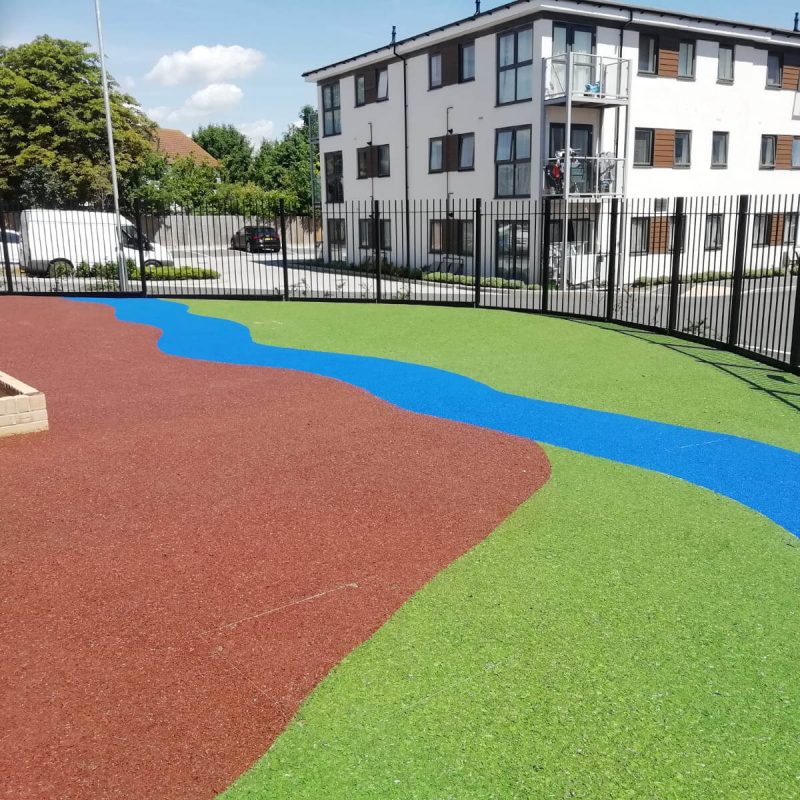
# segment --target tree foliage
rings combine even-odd
[[[211,125],[199,128],[192,136],[195,142],[222,163],[222,173],[224,180],[234,183],[246,183],[251,176],[253,149],[247,137],[232,125]]]
[[[110,164],[107,145],[101,75],[98,58],[85,43],[42,36],[29,43],[0,50],[0,193],[18,195],[25,186],[29,193],[58,191],[64,200],[85,201],[101,200],[110,193]],[[118,173],[122,178],[139,168],[152,149],[153,123],[140,111],[134,98],[120,91],[110,77],[110,96]]]

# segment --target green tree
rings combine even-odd
[[[0,51],[0,193],[16,196],[31,168],[45,168],[58,177],[69,200],[102,200],[111,191],[111,183],[100,68],[97,57],[84,43],[41,36],[31,42]],[[152,149],[152,131],[155,125],[139,109],[135,98],[120,92],[112,77],[110,81],[111,109],[118,169],[121,177],[135,169]]]
[[[244,183],[248,181],[251,174],[253,155],[253,149],[247,137],[231,125],[210,125],[199,129],[191,135],[195,142],[220,161],[223,167],[222,173],[225,180],[234,183]]]
[[[299,115],[304,125],[290,127],[279,141],[267,141],[263,142],[254,160],[253,167],[253,180],[267,190],[277,190],[297,198],[298,212],[309,213],[312,205],[312,192],[315,200],[319,203],[319,157],[317,141],[318,131],[317,113],[311,106],[304,106]],[[311,134],[311,149],[309,149],[309,130]],[[311,172],[313,168],[313,185]]]

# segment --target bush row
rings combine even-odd
[[[219,278],[219,274],[216,270],[186,266],[165,266],[145,265],[145,280],[156,281],[202,279],[214,279]],[[74,269],[74,276],[82,278],[97,278],[105,280],[117,280],[119,275],[119,265],[115,262],[110,261],[101,264],[95,263],[80,262]],[[141,280],[141,271],[135,262],[129,259],[125,262],[128,276],[131,280]],[[55,268],[55,277],[64,277],[73,274],[66,262],[59,262]]]
[[[679,283],[702,283],[726,280],[733,280],[733,272],[709,271],[680,277]],[[768,277],[780,277],[788,274],[797,275],[800,271],[797,266],[793,266],[788,269],[776,268],[764,268],[744,271],[743,279],[756,279]],[[635,279],[631,285],[635,288],[671,284],[671,277],[667,275],[661,275],[652,277],[642,276]]]

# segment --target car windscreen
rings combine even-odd
[[[21,239],[20,238],[20,234],[16,232],[7,230],[6,233],[6,239],[9,244],[19,244]]]

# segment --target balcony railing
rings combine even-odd
[[[616,104],[627,102],[630,91],[630,61],[626,59],[574,52],[545,58],[545,101],[565,100],[569,91],[573,102],[579,101],[597,103],[607,102]]]
[[[597,157],[573,156],[570,162],[569,173],[569,192],[566,191],[566,167],[563,157],[545,160],[543,172],[543,187],[545,195],[560,196],[567,194],[574,196],[621,196],[623,192],[624,159],[602,155]]]

